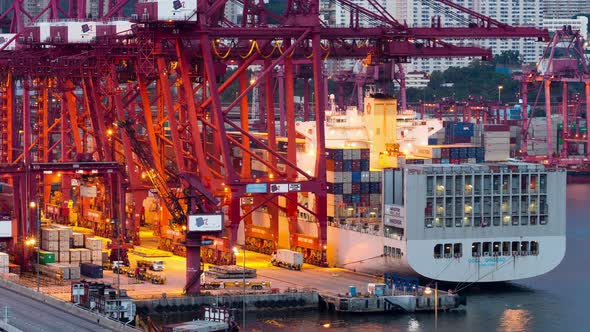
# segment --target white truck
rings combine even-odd
[[[301,270],[303,263],[303,257],[302,253],[285,249],[278,249],[272,253],[271,262],[274,266],[278,266],[290,269]]]

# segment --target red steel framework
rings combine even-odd
[[[239,223],[245,219],[246,237],[262,239],[262,251],[277,248],[279,213],[284,212],[288,218],[290,247],[305,252],[306,261],[318,265],[326,265],[327,224],[325,154],[324,111],[327,107],[327,80],[324,63],[328,59],[364,59],[369,66],[389,61],[398,66],[413,57],[454,57],[473,56],[491,58],[490,50],[452,45],[440,39],[487,38],[548,38],[547,31],[533,28],[508,26],[447,1],[441,2],[474,18],[475,22],[464,27],[444,28],[434,21],[431,27],[410,28],[398,22],[383,9],[369,10],[345,0],[338,1],[350,11],[349,27],[326,27],[319,16],[319,0],[288,0],[285,14],[277,15],[267,11],[262,2],[239,1],[243,6],[243,20],[238,26],[224,17],[225,0],[209,1],[197,0],[184,2],[196,5],[196,9],[187,20],[159,20],[152,1],[139,1],[131,30],[121,34],[104,33],[91,43],[65,43],[61,35],[50,34],[50,40],[41,40],[35,27],[24,26],[23,16],[34,21],[47,11],[50,19],[66,18],[86,20],[85,0],[70,1],[66,11],[57,0],[51,0],[41,13],[33,17],[23,10],[23,0],[18,0],[0,18],[13,17],[11,27],[18,49],[1,52],[1,124],[0,161],[17,175],[12,180],[21,195],[19,218],[25,218],[28,200],[39,195],[47,202],[47,191],[39,191],[45,179],[22,175],[32,162],[55,163],[109,161],[124,164],[127,174],[127,187],[135,202],[142,202],[150,186],[140,175],[145,172],[157,172],[160,178],[169,179],[167,186],[189,192],[196,190],[220,198],[221,204],[200,210],[189,200],[186,213],[222,213],[226,214],[225,239],[219,239],[215,248],[208,247],[206,259],[219,263],[236,262],[231,249],[237,240]],[[317,122],[317,159],[311,174],[296,162],[294,86],[299,76],[305,77],[304,116]],[[199,293],[198,279],[201,273],[200,236],[188,236],[187,261],[187,293]],[[318,228],[317,237],[297,233],[298,208],[314,216]],[[252,130],[248,98],[255,87],[261,91],[258,133]],[[270,219],[268,234],[252,223],[251,212],[266,206]],[[105,24],[120,13],[127,1],[111,1],[108,12],[98,14]],[[139,144],[150,153],[154,167],[147,170],[132,147]],[[281,133],[287,137],[286,155],[278,150],[274,119],[280,119]],[[130,240],[137,241],[138,205],[133,208]],[[220,97],[232,85],[239,89],[228,105],[222,104]],[[269,170],[264,176],[254,176],[250,165],[255,159]],[[316,195],[315,206],[308,208],[298,201],[298,194]],[[369,17],[379,23],[369,28],[361,27],[360,16]],[[279,76],[280,111],[275,110],[275,80]],[[271,185],[294,184],[292,190],[272,192]],[[248,71],[254,64],[262,68],[251,82]],[[117,126],[123,120],[130,124],[135,136]],[[266,151],[267,159],[252,152],[252,146]],[[237,67],[230,76],[225,73],[229,65]],[[32,230],[26,229],[17,235],[23,239]],[[251,199],[251,205],[242,207],[242,199]],[[264,190],[251,190],[252,185],[263,186]],[[312,84],[314,100],[313,105],[309,91]],[[239,109],[237,120],[233,114],[234,108]],[[272,17],[278,24],[266,22]],[[282,195],[286,204],[278,203]]]
[[[578,31],[573,31],[571,26],[566,26],[561,30],[557,31],[553,36],[536,68],[525,70],[520,74],[514,75],[515,79],[521,82],[521,91],[523,102],[523,110],[528,109],[528,102],[529,86],[539,85],[539,92],[532,107],[535,109],[540,96],[541,88],[544,93],[544,106],[547,129],[544,140],[547,145],[547,155],[539,158],[547,163],[565,166],[580,166],[590,167],[590,135],[581,135],[579,131],[580,108],[585,105],[585,117],[587,121],[590,116],[590,74],[583,48],[583,40]],[[561,134],[562,144],[560,152],[553,154],[553,136],[551,88],[552,83],[560,83],[562,92],[561,102],[558,107],[562,122],[562,130]],[[529,132],[530,120],[527,116],[527,112],[523,112],[522,149],[522,154],[525,159],[539,161],[537,157],[529,157],[527,151],[527,142],[540,138],[532,138]],[[573,158],[569,155],[568,148],[569,144],[586,144],[586,158]],[[567,86],[572,83],[584,83],[584,98],[576,97],[571,100]],[[577,124],[578,131],[572,130],[573,124]],[[570,105],[571,101],[576,103]]]

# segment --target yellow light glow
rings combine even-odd
[[[113,129],[110,128],[106,130],[108,131],[106,132],[108,136],[112,136],[114,132],[113,133]]]
[[[29,203],[29,207],[32,208],[36,208],[37,204],[36,206],[36,202],[32,201]]]
[[[322,325],[324,328],[330,328],[331,326],[331,324],[330,323],[326,323]]]
[[[424,294],[428,295],[432,294],[432,289],[430,287],[426,287],[424,291]]]

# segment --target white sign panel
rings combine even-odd
[[[270,192],[273,193],[285,193],[289,191],[289,184],[270,184]]]
[[[8,238],[12,237],[12,221],[10,220],[6,221],[4,220],[0,220],[0,238]]]
[[[97,188],[95,187],[80,186],[80,195],[83,197],[97,197]]]
[[[405,222],[404,218],[388,216],[389,215],[385,215],[384,218],[384,222],[386,226],[390,226],[400,228],[404,228],[405,226]]]
[[[384,214],[390,216],[402,218],[405,217],[405,209],[404,207],[399,205],[385,204],[384,209]]]
[[[223,215],[219,214],[214,215],[189,215],[187,228],[189,232],[208,232],[221,231],[223,228]]]

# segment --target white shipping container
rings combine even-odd
[[[57,229],[49,228],[41,228],[41,236],[42,240],[54,241],[58,241],[59,239],[59,233]]]
[[[102,261],[102,250],[92,250],[91,255],[91,260],[94,261]]]
[[[486,138],[484,141],[485,145],[502,144],[506,145],[510,143],[509,137],[497,138],[493,137],[491,138]]]
[[[362,171],[361,174],[361,182],[370,182],[370,172],[368,171]]]
[[[80,249],[71,249],[69,250],[70,258],[70,262],[74,263],[75,262],[80,262]]]
[[[70,254],[69,250],[65,251],[60,251],[56,253],[55,252],[56,261],[62,263],[70,263]]]
[[[360,149],[353,149],[352,152],[352,158],[350,159],[356,160],[360,160],[361,158],[361,154]]]
[[[51,241],[43,239],[41,244],[41,248],[42,250],[53,251],[58,251],[59,249],[59,241]]]
[[[343,159],[346,160],[351,160],[352,158],[352,150],[350,149],[343,149]]]
[[[352,192],[352,184],[349,182],[345,182],[343,185],[343,194],[351,194]]]
[[[4,266],[8,266],[9,264],[9,255],[5,253],[0,252],[0,267]]]
[[[98,238],[86,238],[85,242],[85,246],[87,249],[94,250],[102,250],[102,240]]]
[[[78,22],[67,22],[68,38],[68,43],[88,43],[93,42],[96,38],[96,28],[97,22],[93,21],[82,21]]]
[[[370,171],[370,182],[380,182],[381,180],[381,175],[382,177],[381,171]]]
[[[326,171],[326,181],[329,183],[335,183],[334,178],[334,172],[332,171]]]
[[[350,172],[341,172],[342,176],[342,180],[341,183],[351,183],[352,181],[352,173]]]
[[[89,262],[91,259],[91,251],[88,249],[78,249],[78,250],[80,253],[80,262]]]
[[[334,172],[334,182],[332,183],[342,183],[343,181],[343,172]],[[350,182],[349,180],[348,182]]]
[[[81,247],[84,246],[84,235],[81,233],[74,233],[76,232],[72,233],[73,243],[73,245],[77,247]]]
[[[197,1],[190,1],[168,0],[148,0],[140,2],[157,2],[157,19],[162,20],[185,21],[190,19],[190,21],[196,21],[197,18],[195,13],[196,11],[196,5]],[[137,13],[140,15],[143,13]]]

